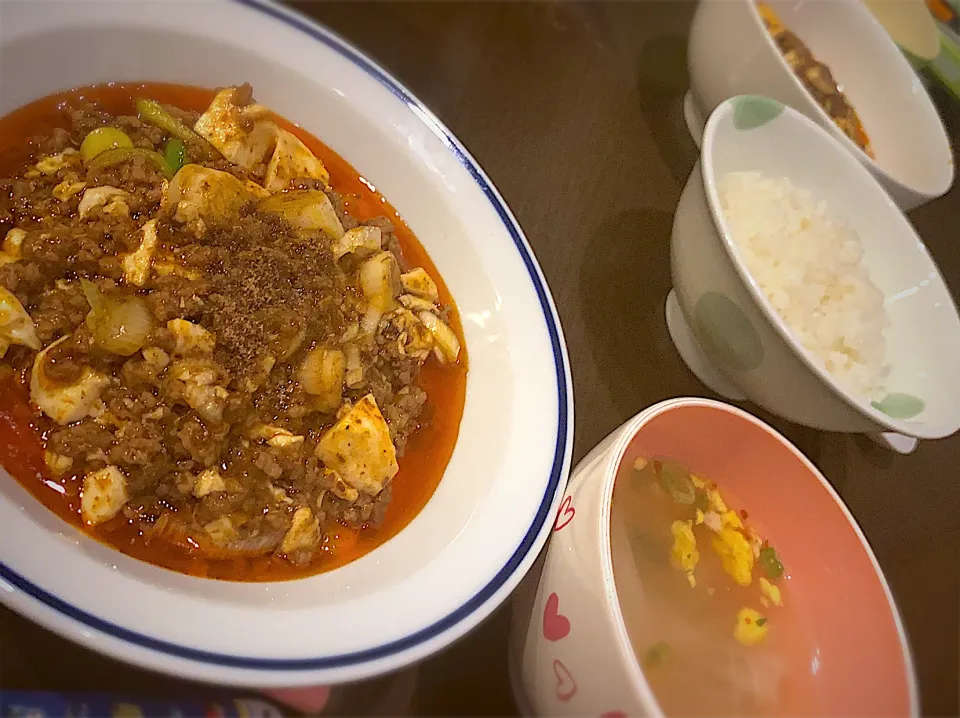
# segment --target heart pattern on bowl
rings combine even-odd
[[[562,702],[568,701],[577,693],[577,685],[570,672],[562,662],[558,659],[553,659],[553,666],[554,673],[557,679],[556,688],[556,694],[558,699]]]
[[[555,521],[554,531],[559,531],[567,526],[574,517],[576,512],[572,504],[571,497],[568,495],[563,499]]]
[[[549,595],[545,605],[542,624],[544,638],[549,641],[555,642],[563,639],[569,634],[571,626],[569,619],[559,612],[559,596],[554,592]]]

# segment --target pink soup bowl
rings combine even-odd
[[[811,666],[822,714],[841,716],[905,716],[919,713],[916,682],[906,635],[890,590],[866,538],[839,496],[816,467],[779,433],[752,415],[720,402],[696,398],[666,400],[645,410],[614,431],[577,466],[567,489],[547,548],[514,597],[510,644],[511,675],[518,702],[526,715],[627,717],[664,715],[632,650],[623,618],[625,607],[644,605],[640,596],[643,577],[627,571],[614,576],[613,561],[621,532],[611,525],[611,503],[616,483],[630,479],[637,457],[663,456],[675,458],[700,477],[716,482],[724,496],[737,498],[732,507],[746,510],[752,525],[776,547],[786,566],[791,604],[807,625],[814,625],[819,651]],[[781,716],[807,712],[785,694],[775,712]]]

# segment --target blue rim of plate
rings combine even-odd
[[[299,671],[340,668],[384,659],[411,649],[442,634],[469,617],[485,603],[512,577],[528,554],[550,516],[550,508],[561,481],[569,447],[567,439],[568,427],[567,362],[547,290],[539,275],[536,263],[507,207],[477,163],[455,137],[428,109],[397,81],[348,42],[330,30],[294,12],[280,8],[267,0],[229,0],[267,15],[308,35],[359,67],[412,109],[453,154],[479,186],[496,211],[518,250],[537,293],[550,339],[557,379],[558,403],[557,443],[550,478],[542,501],[530,528],[508,561],[492,580],[460,607],[440,620],[405,637],[377,647],[344,654],[314,658],[278,659],[239,656],[195,649],[144,635],[119,626],[80,609],[37,586],[0,562],[0,578],[50,608],[77,622],[136,646],[178,658],[225,667],[253,670]]]

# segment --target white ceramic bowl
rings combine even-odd
[[[508,662],[515,696],[523,715],[618,718],[664,715],[631,644],[624,613],[647,606],[642,575],[620,568],[631,563],[626,526],[610,521],[616,482],[632,479],[632,467],[638,456],[669,455],[733,492],[792,566],[790,591],[805,619],[816,621],[824,667],[815,678],[823,715],[917,715],[916,683],[907,639],[892,595],[866,539],[841,500],[818,470],[789,442],[765,423],[737,408],[706,399],[678,397],[649,407],[609,434],[574,470],[546,550],[516,593],[512,603]]]
[[[5,3],[0,31],[0,113],[55,91],[103,81],[170,81],[210,87],[250,81],[259,101],[301,125],[337,151],[392,201],[428,250],[459,304],[470,361],[466,402],[458,443],[440,486],[423,511],[397,537],[342,569],[295,582],[240,584],[188,577],[142,563],[89,539],[48,512],[5,473],[0,471],[0,602],[68,638],[121,659],[188,678],[249,686],[282,686],[350,681],[393,670],[434,653],[478,624],[512,591],[546,540],[567,475],[572,437],[572,393],[564,342],[550,294],[525,238],[499,194],[460,143],[423,105],[376,64],[329,32],[272,3],[208,2]]]
[[[768,0],[786,27],[796,33],[831,71],[856,110],[872,143],[876,161],[868,156],[839,129],[791,70],[766,30],[753,0],[700,0],[689,35],[688,64],[691,84],[684,108],[696,142],[706,117],[723,101],[735,95],[758,94],[773,98],[802,112],[825,128],[877,178],[900,206],[908,210],[946,193],[954,179],[953,157],[945,129],[921,81],[883,27],[860,0],[831,0],[827,2],[795,2],[791,0]]]
[[[915,67],[924,65],[936,58],[940,51],[940,34],[935,20],[925,0],[863,0],[864,3]]]
[[[870,433],[887,431],[918,438],[941,438],[960,429],[960,383],[953,358],[960,356],[960,320],[953,300],[930,254],[905,216],[862,165],[819,126],[801,114],[768,98],[741,96],[722,103],[707,121],[701,156],[684,189],[673,222],[671,264],[674,289],[685,325],[695,341],[694,347],[679,342],[676,325],[670,330],[689,367],[717,369],[731,387],[714,387],[726,395],[742,396],[789,420],[825,430]],[[877,404],[845,391],[787,328],[748,271],[727,229],[716,187],[720,178],[730,171],[756,171],[773,178],[785,177],[826,203],[831,215],[843,220],[858,233],[864,249],[864,263],[873,281],[883,293],[891,326],[887,331],[887,362],[892,366],[885,385],[890,394]]]

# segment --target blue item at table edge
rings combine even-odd
[[[118,693],[80,692],[57,692],[0,690],[0,718],[280,718],[290,713],[262,698],[224,698],[214,695],[208,698],[199,695],[178,700],[169,700]]]

